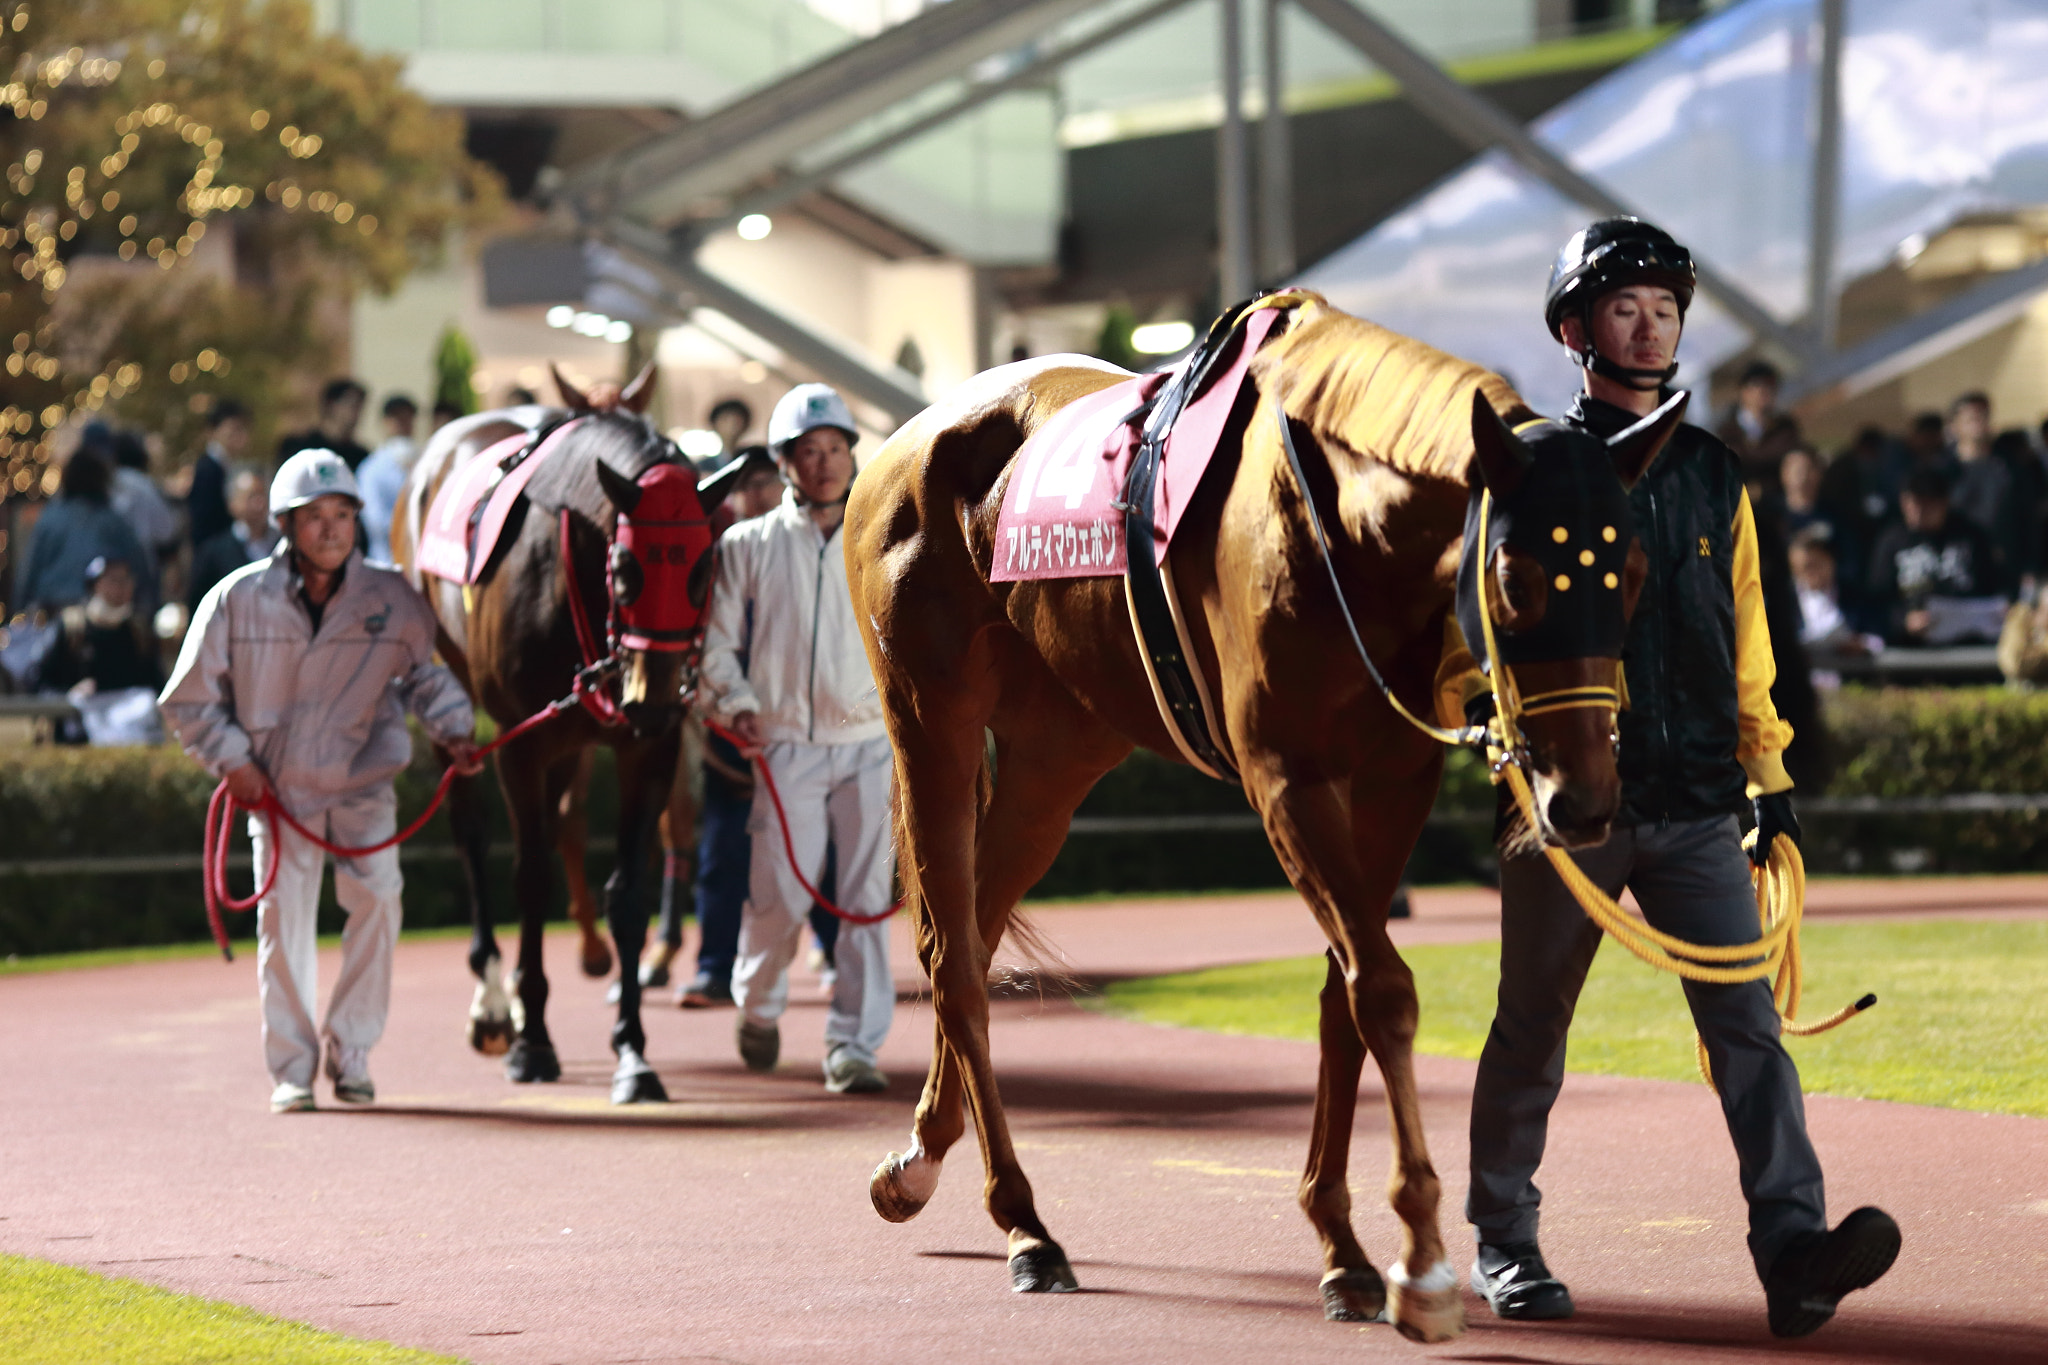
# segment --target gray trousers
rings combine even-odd
[[[1548,1118],[1563,1079],[1568,1028],[1602,933],[1585,914],[1543,854],[1503,860],[1501,975],[1496,1016],[1480,1059],[1471,1115],[1471,1179],[1466,1212],[1482,1243],[1497,1245],[1537,1239],[1541,1194],[1533,1179],[1544,1153]],[[1750,1214],[1749,1247],[1760,1278],[1790,1238],[1826,1228],[1822,1173],[1805,1129],[1802,1093],[1796,1067],[1784,1050],[1768,981],[1723,985],[1682,982],[1715,1078]],[[1606,844],[1573,855],[1578,864],[1610,897],[1630,888],[1651,925],[1696,943],[1727,946],[1755,940],[1759,923],[1737,822],[1732,818],[1615,828]]]
[[[893,759],[889,740],[882,738],[834,746],[781,741],[767,746],[761,758],[772,774],[785,809],[798,863],[813,887],[822,879],[828,843],[838,852],[837,902],[852,913],[872,914],[887,908],[894,870],[890,799]],[[752,840],[749,899],[742,913],[732,985],[735,1001],[746,1018],[762,1025],[776,1022],[787,1008],[788,968],[799,951],[812,900],[797,878],[764,781],[757,784],[748,830]],[[825,1028],[826,1062],[842,1047],[872,1065],[893,1019],[894,985],[889,959],[889,921],[867,924],[842,923],[834,950],[836,976]]]

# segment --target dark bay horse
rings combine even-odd
[[[1309,517],[1327,527],[1334,570],[1369,656],[1412,712],[1428,717],[1462,560],[1476,594],[1483,583],[1511,676],[1525,695],[1615,685],[1620,636],[1645,564],[1629,530],[1625,494],[1678,420],[1668,410],[1612,447],[1550,424],[1542,461],[1511,428],[1534,417],[1500,377],[1299,295],[1253,365],[1257,404],[1246,403],[1176,530],[1167,567],[1227,751],[1281,863],[1329,938],[1317,1107],[1300,1201],[1323,1246],[1322,1300],[1331,1319],[1368,1320],[1385,1308],[1405,1336],[1439,1341],[1463,1330],[1462,1298],[1437,1225],[1439,1182],[1426,1149],[1411,1054],[1418,1009],[1412,977],[1385,933],[1390,898],[1439,785],[1443,747],[1392,711],[1354,649]],[[874,1172],[870,1195],[883,1218],[902,1222],[922,1209],[971,1106],[986,1171],[986,1207],[1007,1236],[1013,1289],[1074,1289],[1069,1262],[1041,1220],[1005,1120],[988,1048],[987,970],[1022,895],[1049,869],[1080,799],[1137,744],[1178,760],[1135,641],[1123,582],[1114,576],[991,584],[998,516],[1021,444],[1064,405],[1128,376],[1071,355],[987,371],[897,431],[856,481],[846,519],[851,586],[897,757],[899,856],[921,960],[931,980],[938,1035],[908,1154],[891,1153]],[[1600,842],[1619,802],[1609,701],[1532,715],[1524,732],[1543,839],[1571,847]],[[1395,1146],[1388,1196],[1405,1229],[1400,1256],[1383,1281],[1353,1234],[1345,1169],[1362,1065],[1369,1051],[1384,1077]],[[1510,646],[1586,611],[1612,650],[1517,659]],[[1467,553],[1465,530],[1483,481],[1497,501],[1489,556]],[[1575,593],[1545,568],[1549,550],[1602,557]],[[1589,548],[1550,541],[1590,498],[1600,507]],[[1302,458],[1306,489],[1288,467],[1280,434],[1284,415]]]
[[[473,778],[454,780],[449,813],[464,865],[474,923],[469,963],[479,983],[470,1023],[471,1046],[491,1056],[509,1050],[505,1071],[516,1082],[553,1081],[562,1073],[544,1016],[548,990],[543,961],[543,926],[557,895],[551,856],[563,839],[564,801],[587,749],[606,743],[615,751],[620,792],[616,864],[605,886],[605,910],[620,963],[637,963],[648,927],[642,885],[657,816],[669,802],[686,689],[694,683],[694,635],[710,583],[706,502],[715,505],[724,487],[701,489],[678,449],[641,414],[651,395],[652,366],[624,390],[609,384],[584,395],[556,374],[566,410],[513,409],[461,419],[438,432],[419,459],[393,531],[394,556],[420,581],[441,625],[439,649],[478,705],[506,729],[568,694],[594,649],[617,660],[613,671],[595,684],[609,701],[570,709],[502,748],[495,758],[514,833],[513,877],[521,931],[514,1002],[505,993],[485,875],[490,825]],[[424,510],[452,471],[502,441],[572,421],[558,448],[533,474],[479,580],[471,586],[419,574],[413,566]],[[645,1060],[637,975],[624,971],[611,1040],[618,1062],[610,1095],[614,1103],[666,1100],[662,1082]],[[620,535],[634,511],[658,504],[670,538],[653,555],[628,548]],[[659,605],[670,630],[636,633],[633,613]]]

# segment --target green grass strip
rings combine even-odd
[[[1817,1020],[1870,990],[1880,997],[1877,1007],[1827,1035],[1786,1041],[1809,1092],[1906,1102],[1985,1112],[2048,1116],[2048,921],[1915,921],[1809,925],[1804,931],[1806,991],[1801,1017]],[[1567,1066],[1576,1072],[1697,1082],[1691,1023],[1677,978],[1649,968],[1610,942],[1599,952],[1579,1005],[1568,1045]],[[1297,958],[1118,983],[1109,987],[1099,1007],[1131,1018],[1212,1031],[1305,1040],[1317,1037],[1317,998],[1325,973],[1322,958]],[[1432,1054],[1477,1059],[1491,1021],[1498,975],[1498,943],[1412,946],[1403,955],[1415,974],[1421,1006],[1417,1050]]]
[[[100,1365],[117,1360],[125,1365],[209,1365],[261,1361],[269,1365],[428,1365],[456,1358],[389,1344],[349,1338],[303,1324],[281,1320],[242,1306],[171,1292],[128,1279],[106,1277],[65,1266],[0,1253],[0,1357],[14,1365]]]
[[[210,941],[115,948],[56,954],[42,954],[0,959],[0,977],[58,971],[91,969],[204,957],[219,958],[218,946]],[[443,926],[401,932],[403,941],[422,941],[467,938],[472,930],[465,926]],[[253,960],[257,945],[254,937],[231,939],[238,967],[245,959]],[[342,938],[339,933],[320,935],[319,942],[322,947],[338,947]]]

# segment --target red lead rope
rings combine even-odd
[[[789,865],[801,888],[810,895],[815,903],[843,922],[860,925],[877,923],[894,915],[904,903],[900,898],[883,911],[865,915],[845,910],[824,896],[805,876],[797,859],[786,813],[770,769],[764,758],[755,757],[753,764],[769,797],[779,825]],[[704,723],[711,732],[725,739],[744,753],[748,744],[732,731],[705,716]]]
[[[280,820],[308,841],[337,858],[356,858],[376,853],[414,837],[439,809],[457,772],[452,766],[446,769],[427,808],[408,826],[376,844],[354,849],[333,844],[305,826],[286,809],[272,790],[255,806],[245,805],[233,795],[223,779],[209,798],[202,849],[204,899],[212,933],[227,962],[234,960],[220,910],[244,912],[255,908],[274,886],[280,859],[278,828]],[[264,816],[268,823],[272,856],[270,868],[257,889],[248,898],[235,898],[228,890],[227,871],[233,815],[237,808]],[[596,668],[579,673],[569,695],[548,705],[476,751],[478,761],[524,734],[578,704],[588,705],[589,681]]]

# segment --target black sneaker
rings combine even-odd
[[[1890,1269],[1901,1247],[1901,1232],[1894,1219],[1876,1207],[1862,1207],[1847,1215],[1831,1232],[1807,1234],[1788,1245],[1774,1260],[1765,1278],[1769,1327],[1774,1336],[1791,1339],[1809,1335],[1830,1320],[1844,1295],[1872,1285]]]
[[[1546,1321],[1570,1318],[1576,1310],[1567,1287],[1552,1276],[1534,1240],[1497,1246],[1480,1243],[1470,1279],[1472,1289],[1487,1301],[1499,1318],[1523,1321]]]
[[[736,1041],[739,1055],[750,1070],[760,1073],[773,1071],[779,1059],[779,1027],[776,1023],[756,1024],[741,1014],[736,1029]]]
[[[677,992],[676,1003],[682,1009],[704,1009],[732,1005],[734,1001],[729,978],[718,976],[703,970]]]

